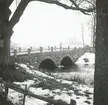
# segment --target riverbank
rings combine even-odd
[[[56,77],[55,78],[68,80],[70,81],[74,81],[79,83],[80,84],[84,84],[92,86],[94,85],[94,73],[95,59],[95,55],[94,53],[90,53],[88,52],[86,53],[79,58],[75,63],[75,65],[73,65],[73,67],[69,69],[62,69],[53,73],[52,72],[52,76]],[[84,60],[87,59],[87,61]]]
[[[23,82],[13,82],[23,88],[25,88],[25,85],[27,85],[28,89],[35,94],[49,98],[56,100],[61,100],[67,103],[68,104],[70,104],[72,98],[77,104],[75,105],[93,105],[93,87],[88,85],[80,84],[77,82],[67,80],[63,79],[58,79],[53,76],[52,75],[48,73],[44,73],[37,70],[32,70],[25,65],[23,64],[18,64],[21,70],[26,73],[26,72],[32,74],[30,75],[34,75],[34,77],[33,79],[29,79]],[[8,99],[11,100],[14,105],[22,105],[23,94],[16,92],[13,90],[9,89]],[[25,100],[25,105],[47,105],[48,103],[44,101],[27,96]]]

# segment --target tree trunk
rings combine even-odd
[[[97,11],[97,20],[96,35],[96,54],[95,69],[95,76],[94,91],[94,105],[108,105],[108,0],[98,0],[96,1]]]
[[[3,43],[1,43],[0,50],[0,65],[4,66],[7,65],[8,65],[9,61],[9,57],[10,43],[10,38],[7,37],[9,36],[1,35],[4,37],[0,39],[2,40],[0,41],[3,41]]]
[[[9,21],[9,16],[11,12],[10,11],[8,6],[7,8],[7,1],[3,1],[1,2],[0,3],[0,75],[3,76],[3,71],[5,74],[9,74],[5,71],[7,71],[9,63],[10,51],[10,36],[11,32],[8,27],[9,22],[8,19]]]

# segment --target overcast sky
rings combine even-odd
[[[89,16],[83,15],[82,13],[73,11],[74,10],[66,10],[63,8],[56,5],[49,4],[45,3],[37,2],[31,2],[27,7],[22,16],[20,20],[15,26],[13,30],[14,30],[14,34],[12,36],[11,41],[18,44],[20,46],[58,46],[62,41],[63,46],[65,46],[72,45],[70,46],[82,45],[82,29],[81,25],[82,23],[84,30],[83,28],[84,40],[85,44],[91,45],[91,35],[89,22],[91,17]],[[13,3],[14,5],[11,6],[11,9],[14,10],[16,6],[15,5],[15,3]]]

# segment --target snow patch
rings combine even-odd
[[[78,59],[78,61],[76,61],[76,64],[95,64],[95,54],[93,53],[86,52],[85,54]],[[84,60],[85,58],[88,59],[88,62],[85,62]]]

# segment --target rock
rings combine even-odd
[[[71,100],[70,105],[77,105],[76,101],[72,99]]]
[[[89,97],[89,95],[87,94],[84,95],[87,97]]]
[[[80,99],[80,97],[76,97],[76,99]]]
[[[83,92],[90,95],[94,93],[92,93],[87,90],[88,91],[85,91]]]
[[[89,99],[93,99],[90,97],[86,98]]]
[[[90,102],[86,100],[85,102],[84,100],[84,103],[91,104],[91,102]]]
[[[78,96],[83,96],[83,94],[79,92],[81,91],[77,90],[74,90],[74,94]]]

